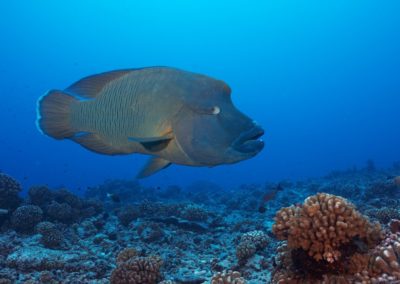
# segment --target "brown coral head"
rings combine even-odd
[[[161,258],[157,256],[149,256],[147,257],[133,257],[128,260],[124,262],[117,263],[117,267],[112,271],[110,279],[110,284],[154,284],[159,283],[162,279],[162,275],[160,269],[162,262]]]
[[[396,219],[392,219],[389,224],[390,230],[393,233],[400,233],[400,220]]]
[[[356,237],[365,241],[369,246],[375,244],[380,240],[382,231],[378,223],[371,223],[368,218],[359,213],[351,202],[341,197],[324,193],[319,193],[305,199],[302,207],[293,206],[280,209],[276,214],[275,219],[275,223],[272,228],[274,235],[280,240],[287,240],[288,246],[293,249],[297,249],[301,248],[305,251],[317,261],[324,260],[330,263],[337,262],[341,256],[340,246],[350,243]]]
[[[375,250],[375,252],[370,262],[370,266],[375,274],[385,274],[391,276],[395,276],[396,280],[400,280],[400,234],[389,234],[386,238]],[[396,283],[394,282],[383,282],[386,283]]]
[[[138,256],[139,254],[135,248],[128,247],[119,252],[116,259],[117,263],[125,262],[134,257]]]

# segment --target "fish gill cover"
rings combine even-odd
[[[45,1],[3,1],[0,5],[1,42],[0,47],[1,88],[0,207],[0,283],[338,283],[396,283],[400,281],[400,153],[399,116],[400,94],[400,23],[398,2],[348,1],[158,1]],[[171,66],[187,75],[164,81],[145,75],[138,80],[129,76],[110,79],[108,72],[115,70],[135,70],[148,66]],[[35,126],[37,101],[49,113],[65,119],[65,98],[96,106],[73,116],[74,121],[57,120],[39,111],[39,127],[55,138],[68,137],[67,141],[57,141],[41,134]],[[69,140],[74,140],[87,148],[114,154],[126,144],[141,148],[141,152],[156,157],[141,174],[146,175],[165,169],[143,180],[134,179],[149,155],[101,155],[86,150]],[[187,74],[207,74],[207,79],[194,82]],[[238,158],[228,148],[256,154]],[[184,155],[173,155],[171,148],[178,141]],[[129,102],[136,101],[134,116],[128,116]],[[207,167],[186,167],[188,156],[193,164]],[[265,148],[258,140],[264,131]],[[119,141],[122,132],[131,134]],[[103,104],[94,105],[101,95]]]

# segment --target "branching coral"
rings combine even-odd
[[[368,266],[370,255],[367,253],[354,252],[355,247],[349,246],[346,250],[346,255],[341,257],[341,261],[337,261],[332,263],[317,261],[306,253],[306,252],[300,249],[291,250],[285,242],[282,245],[278,247],[274,261],[275,265],[275,270],[273,271],[271,283],[288,284],[294,284],[311,283],[316,284],[339,283],[356,283],[357,275],[363,272]]]
[[[372,272],[378,274],[378,275],[385,274],[395,277],[395,280],[400,280],[400,234],[390,234],[376,249],[376,251],[371,259],[370,265]]]
[[[288,239],[278,249],[275,259],[275,270],[272,277],[272,283],[355,283],[359,284],[368,283],[395,283],[400,282],[400,233],[387,233],[386,237],[382,239],[383,232],[375,225],[357,212],[352,204],[342,198],[326,194],[318,194],[305,200],[303,206],[285,208],[278,212],[273,231],[278,237]],[[342,238],[335,241],[327,234],[318,235],[321,231],[314,223],[326,228],[323,218],[328,215],[328,224],[336,230],[327,230]],[[323,244],[329,247],[330,251],[323,247],[319,251],[312,250],[314,242],[322,241],[318,236],[323,236]],[[325,258],[327,252],[333,254],[332,262]],[[307,246],[299,245],[299,241],[307,241],[311,243]],[[338,220],[347,225],[334,226]],[[311,233],[302,234],[299,227]],[[324,261],[319,257],[314,257],[318,254],[323,257]],[[331,214],[338,215],[334,218],[330,217]],[[378,245],[376,240],[381,240]],[[292,239],[297,236],[297,240]]]
[[[160,267],[162,263],[158,258],[150,257],[135,257],[119,265],[113,270],[110,280],[111,284],[154,284],[161,280]]]
[[[400,283],[400,233],[394,234],[387,234],[385,239],[377,246],[364,253],[351,253],[344,257],[339,261],[332,264],[325,262],[318,262],[309,256],[303,257],[297,253],[300,250],[290,250],[285,243],[278,248],[275,260],[276,268],[272,277],[272,283],[288,283],[292,284],[301,283],[313,283],[317,284],[332,283],[350,283],[361,284],[368,283],[372,284],[393,283]]]
[[[122,263],[127,261],[130,259],[139,255],[136,249],[129,247],[130,248],[126,248],[119,252],[116,259],[117,263]]]
[[[367,218],[360,214],[350,202],[343,198],[330,194],[320,193],[316,195],[308,197],[301,206],[294,206],[283,208],[277,212],[273,228],[273,232],[279,240],[288,240],[288,246],[293,249],[301,248],[316,260],[325,260],[330,263],[337,261],[341,257],[340,247],[348,243],[356,237],[364,240],[371,245],[377,242],[381,237],[381,230],[379,224],[370,222]]]
[[[162,278],[160,268],[162,264],[162,260],[157,256],[151,256],[143,257],[137,255],[136,250],[129,248],[121,251],[117,257],[117,262],[118,266],[114,269],[111,275],[110,282],[112,284],[154,284],[159,282]]]
[[[262,249],[266,247],[268,243],[268,238],[266,234],[262,231],[255,230],[257,231],[252,231],[244,234],[241,238],[239,244],[236,249],[236,255],[238,259],[239,262],[243,262],[254,255],[256,251]]]
[[[215,274],[214,275],[211,280],[211,284],[245,284],[247,283],[245,279],[241,277],[241,276],[240,272],[235,271],[231,271],[229,270],[230,271],[219,272]]]

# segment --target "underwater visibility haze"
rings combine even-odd
[[[396,1],[152,1],[49,1],[23,1],[0,2],[0,92],[1,96],[0,115],[0,283],[237,283],[400,283],[400,28],[400,2]]]

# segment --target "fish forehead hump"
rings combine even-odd
[[[130,96],[157,95],[152,99],[177,99],[189,103],[195,103],[204,100],[210,100],[215,99],[221,95],[230,94],[230,89],[223,81],[217,80],[207,76],[178,69],[167,67],[147,67],[147,68],[116,71],[125,74],[116,79],[108,81],[102,88],[97,97],[101,97],[110,95],[115,96]],[[143,99],[145,102],[151,98],[145,97]]]
[[[175,96],[179,101],[189,106],[196,108],[208,107],[211,105],[221,101],[231,102],[230,98],[231,90],[229,86],[223,81],[204,75],[172,68],[156,68],[149,70],[154,76],[154,83],[158,85],[161,93],[165,95]]]
[[[167,92],[171,90],[171,94],[179,96],[180,95],[189,95],[193,97],[198,96],[202,97],[213,96],[218,96],[229,95],[231,92],[230,87],[225,82],[205,75],[168,67],[149,67],[147,68],[133,70],[128,76],[130,80],[144,80],[145,77],[148,83],[157,91]]]

